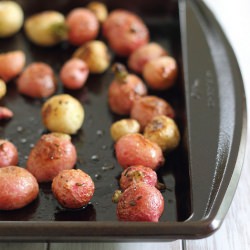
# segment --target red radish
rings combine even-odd
[[[8,166],[15,165],[18,163],[18,152],[16,146],[11,142],[7,140],[4,140],[0,139],[0,167],[4,167]]]
[[[82,60],[77,58],[73,58],[69,60],[63,65],[63,66],[60,72],[60,77],[63,84],[66,88],[71,89],[78,89],[82,87],[85,83],[87,79],[89,74],[89,70],[87,64]]]
[[[145,85],[141,79],[138,76],[131,74],[128,73],[124,65],[118,63],[116,64],[115,64],[113,68],[115,73],[115,78],[112,82],[109,87],[108,96],[108,100],[110,108],[114,113],[122,115],[126,115],[130,113],[133,103],[138,98],[147,94],[147,89]]]
[[[26,58],[24,53],[23,52],[18,50],[19,51],[13,51],[6,53],[1,53],[0,56],[0,78],[1,78],[6,82],[10,81],[21,73],[25,65]]]
[[[163,99],[156,96],[146,96],[135,100],[131,109],[131,114],[130,112],[131,118],[132,118],[136,120],[140,123],[142,129],[144,129],[147,124],[156,116],[161,115],[165,115],[171,118],[175,118],[175,113],[173,108],[172,107],[168,102]]]
[[[143,69],[143,76],[149,87],[156,90],[163,90],[168,89],[173,86],[177,77],[178,70],[177,68],[177,64],[174,58],[173,58],[169,56],[165,56],[163,57],[157,58],[146,63]]]
[[[74,45],[78,46],[88,41],[93,40],[97,37],[99,30],[99,23],[96,17],[93,12],[85,8],[75,8],[67,15],[66,22],[67,25],[69,30],[68,37],[69,42]]]
[[[72,169],[76,163],[77,157],[75,146],[71,143],[71,139],[69,135],[60,133],[49,133],[51,134],[46,134],[42,136],[31,151],[27,163],[27,170],[31,172],[36,178],[40,182],[47,182],[52,181],[55,176],[61,171],[67,169]]]
[[[47,64],[40,62],[35,62],[31,64],[23,71],[23,72],[18,79],[17,82],[18,91],[22,94],[26,95],[33,98],[41,98],[48,97],[54,93],[56,89],[56,82],[54,73],[52,68]]]
[[[149,31],[142,19],[135,14],[131,12],[124,10],[113,10],[110,14],[106,20],[103,25],[103,34],[107,39],[110,46],[118,55],[123,56],[128,56],[134,51],[141,46],[148,43],[149,39]]]
[[[52,190],[55,197],[58,201],[63,207],[68,208],[74,209],[81,208],[87,205],[91,199],[94,193],[95,188],[94,183],[89,175],[79,169],[75,170],[74,168],[70,170],[64,170],[59,173],[53,180],[52,185]]]
[[[164,157],[161,149],[156,143],[152,142],[144,137],[143,135],[137,133],[135,134],[128,134],[123,136],[116,142],[115,147],[115,152],[117,160],[121,167],[125,169],[131,166],[136,165],[142,165],[150,168],[154,170],[163,165],[164,161]]]
[[[157,222],[162,214],[164,209],[164,199],[160,191],[153,186],[147,184],[142,182],[132,185],[129,187],[122,193],[117,205],[117,216],[120,221],[140,221]]]
[[[33,201],[38,195],[39,191],[39,187],[37,182],[34,176],[29,172],[25,169],[17,166],[7,166],[9,167],[0,168],[0,210],[13,210],[21,208],[27,205]]]
[[[128,60],[128,65],[130,69],[131,69],[137,73],[141,74],[145,65],[146,64],[150,61],[156,58],[158,58],[167,55],[167,53],[165,49],[160,45],[154,42],[151,42],[151,43],[144,45],[135,50],[129,57]]]
[[[145,167],[141,165],[134,165],[136,166],[131,166],[124,170],[121,175],[120,182],[119,180],[120,188],[123,190],[127,189],[129,186],[137,183],[142,182],[146,183],[152,186],[156,186],[157,182],[157,176],[156,172],[151,169],[152,168]]]
[[[13,113],[11,110],[5,107],[0,107],[0,120],[4,120],[12,118],[14,114]]]

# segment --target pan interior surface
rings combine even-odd
[[[76,135],[72,136],[72,140],[77,149],[78,157],[76,168],[80,168],[91,176],[95,183],[95,194],[89,205],[85,208],[75,211],[64,209],[56,201],[51,191],[51,183],[41,184],[39,198],[26,207],[15,211],[0,211],[0,220],[5,221],[117,221],[116,214],[116,204],[112,203],[112,195],[119,187],[118,182],[122,169],[118,164],[114,156],[114,144],[111,138],[109,130],[112,123],[118,119],[125,118],[112,114],[107,103],[107,93],[108,87],[114,77],[110,67],[103,75],[90,75],[85,86],[81,90],[71,91],[63,88],[59,79],[57,93],[68,93],[75,97],[83,104],[85,111],[85,120],[83,126]],[[124,8],[138,14],[146,23],[150,31],[151,40],[159,43],[165,47],[169,53],[177,60],[180,73],[175,87],[168,91],[160,92],[149,90],[149,94],[160,96],[169,102],[174,108],[177,115],[176,120],[182,134],[182,141],[178,149],[166,156],[166,164],[157,173],[160,181],[168,188],[162,191],[165,201],[165,209],[160,221],[185,221],[191,214],[191,203],[189,171],[187,153],[184,143],[185,124],[186,118],[182,71],[182,55],[177,1],[161,1],[157,0],[144,3],[140,1],[115,1],[106,1],[109,11],[119,8]],[[45,100],[32,99],[19,94],[13,80],[8,86],[8,94],[1,102],[1,106],[6,106],[14,111],[14,117],[9,121],[1,122],[0,137],[9,139],[17,146],[19,153],[19,166],[25,166],[30,151],[42,134],[47,133],[41,121],[41,107]],[[26,65],[32,62],[44,62],[53,67],[57,77],[64,62],[71,57],[76,48],[66,42],[50,48],[43,48],[30,43],[22,30],[11,38],[0,40],[0,50],[4,52],[18,49],[25,52],[27,59]],[[40,1],[32,2],[23,0],[19,1],[25,12],[26,16],[48,9],[58,10],[66,14],[75,7],[84,7],[88,1]],[[118,57],[112,54],[113,58],[112,62],[121,62],[126,64],[126,59]],[[98,39],[104,40],[101,34]]]

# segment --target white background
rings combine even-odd
[[[250,100],[250,0],[204,0],[213,12],[221,25],[231,44],[237,57],[243,78],[244,83],[247,97],[248,106],[249,108]]]

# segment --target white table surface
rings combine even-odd
[[[168,250],[172,249],[176,250],[181,249],[221,250],[225,249],[230,250],[245,250],[250,249],[250,211],[249,207],[250,203],[250,155],[249,146],[247,146],[247,153],[241,177],[234,199],[223,224],[219,230],[213,235],[205,239],[192,241],[177,241],[169,243],[53,243],[49,244],[45,243],[0,243],[0,250],[22,250],[26,249],[39,250],[51,249],[52,250],[64,250],[69,249],[73,250],[88,249],[93,249],[112,250],[116,249],[123,250],[135,250],[139,249],[152,250]],[[250,92],[250,0],[204,0],[213,11],[223,28],[234,50],[240,66],[245,87],[247,99],[247,105],[249,108]],[[248,136],[248,142],[250,142],[250,137]],[[248,111],[248,118],[250,116]]]

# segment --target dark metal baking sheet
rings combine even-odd
[[[69,91],[59,86],[57,93],[67,92],[78,98],[85,107],[86,117],[83,127],[72,139],[78,150],[78,161],[76,167],[82,169],[91,175],[95,182],[96,191],[91,203],[84,209],[76,211],[69,211],[61,208],[51,194],[50,184],[40,184],[40,195],[36,201],[24,208],[16,211],[0,212],[0,240],[49,240],[53,241],[84,240],[108,241],[153,240],[171,240],[183,238],[195,238],[204,237],[212,233],[220,226],[227,211],[238,181],[238,174],[241,169],[245,146],[244,137],[246,130],[244,92],[241,77],[235,57],[227,41],[214,18],[204,4],[194,1],[169,1],[154,0],[145,2],[144,1],[107,1],[109,9],[124,8],[131,10],[142,16],[150,29],[151,39],[160,43],[177,59],[181,71],[176,85],[172,90],[163,93],[153,92],[169,101],[175,107],[177,115],[176,119],[182,133],[182,143],[174,153],[166,156],[166,165],[158,171],[158,176],[169,188],[163,192],[165,203],[165,211],[159,223],[118,222],[116,216],[116,205],[111,202],[112,193],[118,188],[118,179],[121,169],[114,158],[113,143],[109,134],[109,128],[112,122],[120,118],[111,113],[107,105],[107,88],[113,77],[111,70],[100,76],[94,75],[90,77],[85,87],[79,91]],[[11,121],[0,124],[0,137],[7,138],[13,141],[19,149],[20,165],[24,166],[31,148],[45,130],[41,123],[40,108],[44,100],[33,100],[18,94],[13,81],[8,87],[8,95],[1,101],[1,105],[5,105],[13,110],[15,115]],[[22,31],[13,37],[0,41],[0,52],[16,49],[21,49],[25,51],[28,63],[35,61],[43,61],[49,63],[57,73],[64,61],[70,57],[75,48],[65,43],[52,48],[41,48],[29,43]],[[87,1],[42,1],[30,2],[25,0],[20,1],[27,15],[46,9],[57,9],[66,13],[74,7],[86,5]],[[113,61],[126,62],[121,58],[113,57]],[[108,170],[103,170],[107,167],[115,166]]]

